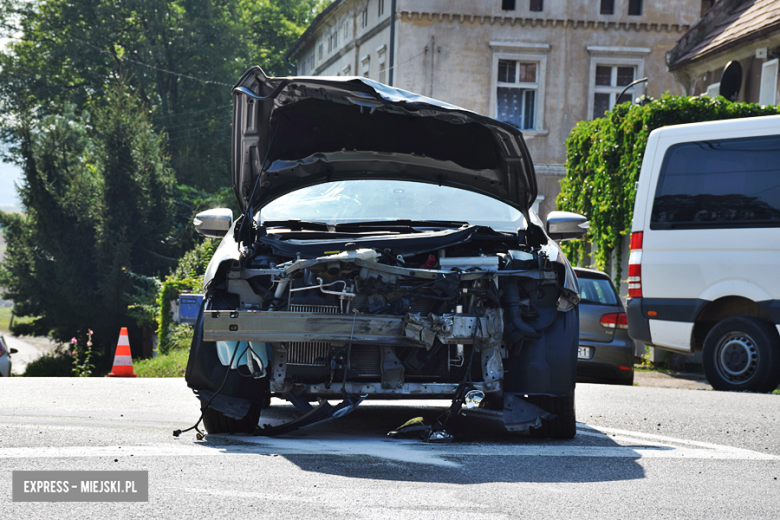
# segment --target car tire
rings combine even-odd
[[[538,428],[530,428],[529,433],[532,438],[573,439],[576,434],[576,423],[575,400],[574,391],[572,394],[558,397],[544,396],[529,396],[529,402],[557,416],[551,420],[542,419],[542,426]]]
[[[705,375],[710,385],[716,390],[731,391],[772,392],[780,383],[780,338],[775,328],[767,322],[751,317],[732,317],[724,320],[715,325],[706,336],[703,347],[703,366]]]
[[[260,414],[260,406],[253,404],[245,417],[241,419],[235,419],[224,415],[223,413],[211,408],[202,408],[203,420],[203,424],[207,433],[211,434],[228,433],[252,433],[258,425]]]
[[[634,371],[632,370],[629,378],[623,379],[618,382],[619,385],[628,386],[633,386],[634,382]]]

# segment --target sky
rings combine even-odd
[[[20,204],[17,192],[14,184],[15,180],[17,183],[21,182],[22,172],[18,166],[0,162],[0,211],[20,211]]]
[[[21,182],[22,172],[18,166],[11,164],[0,162],[0,211],[20,211],[20,202],[14,184],[16,182]],[[1,50],[10,39],[0,37],[0,48]]]

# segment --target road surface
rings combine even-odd
[[[0,490],[0,516],[7,518],[117,518],[132,517],[195,518],[258,516],[273,518],[576,518],[780,518],[780,439],[778,419],[780,396],[655,388],[584,385],[577,386],[578,434],[573,441],[543,441],[507,434],[498,423],[478,417],[460,418],[453,428],[459,442],[434,446],[417,441],[388,439],[386,433],[414,416],[434,417],[446,403],[439,401],[368,402],[343,419],[273,439],[236,436],[208,436],[201,442],[189,431],[176,440],[170,432],[193,424],[199,416],[197,402],[181,379],[12,378],[0,381]],[[95,470],[148,470],[151,494],[148,503],[11,503],[12,471],[50,469]],[[292,408],[279,401],[260,420],[272,424],[292,416]]]

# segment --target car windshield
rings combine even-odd
[[[578,279],[581,299],[581,303],[601,305],[618,305],[618,299],[614,289],[609,280],[604,279],[588,278],[579,277]]]
[[[495,230],[516,232],[518,228],[525,228],[525,221],[520,211],[490,197],[469,191],[451,187],[407,181],[385,180],[351,180],[334,182],[303,188],[278,198],[261,209],[260,221],[280,221],[294,219],[335,224],[353,222],[409,220],[416,221],[447,221],[489,226]]]

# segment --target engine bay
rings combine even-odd
[[[221,363],[227,366],[242,341],[250,346],[235,367],[255,378],[269,378],[269,390],[275,394],[325,395],[340,392],[381,395],[448,395],[466,378],[486,394],[502,395],[505,360],[520,357],[525,341],[534,340],[554,321],[560,304],[568,302],[562,282],[565,274],[561,264],[552,261],[542,244],[523,244],[525,234],[508,234],[465,224],[454,229],[402,230],[352,229],[334,238],[332,230],[302,229],[286,223],[261,235],[237,260],[223,262],[206,290],[211,305],[204,317],[203,340],[216,342]],[[303,241],[308,247],[290,259],[290,250]]]

